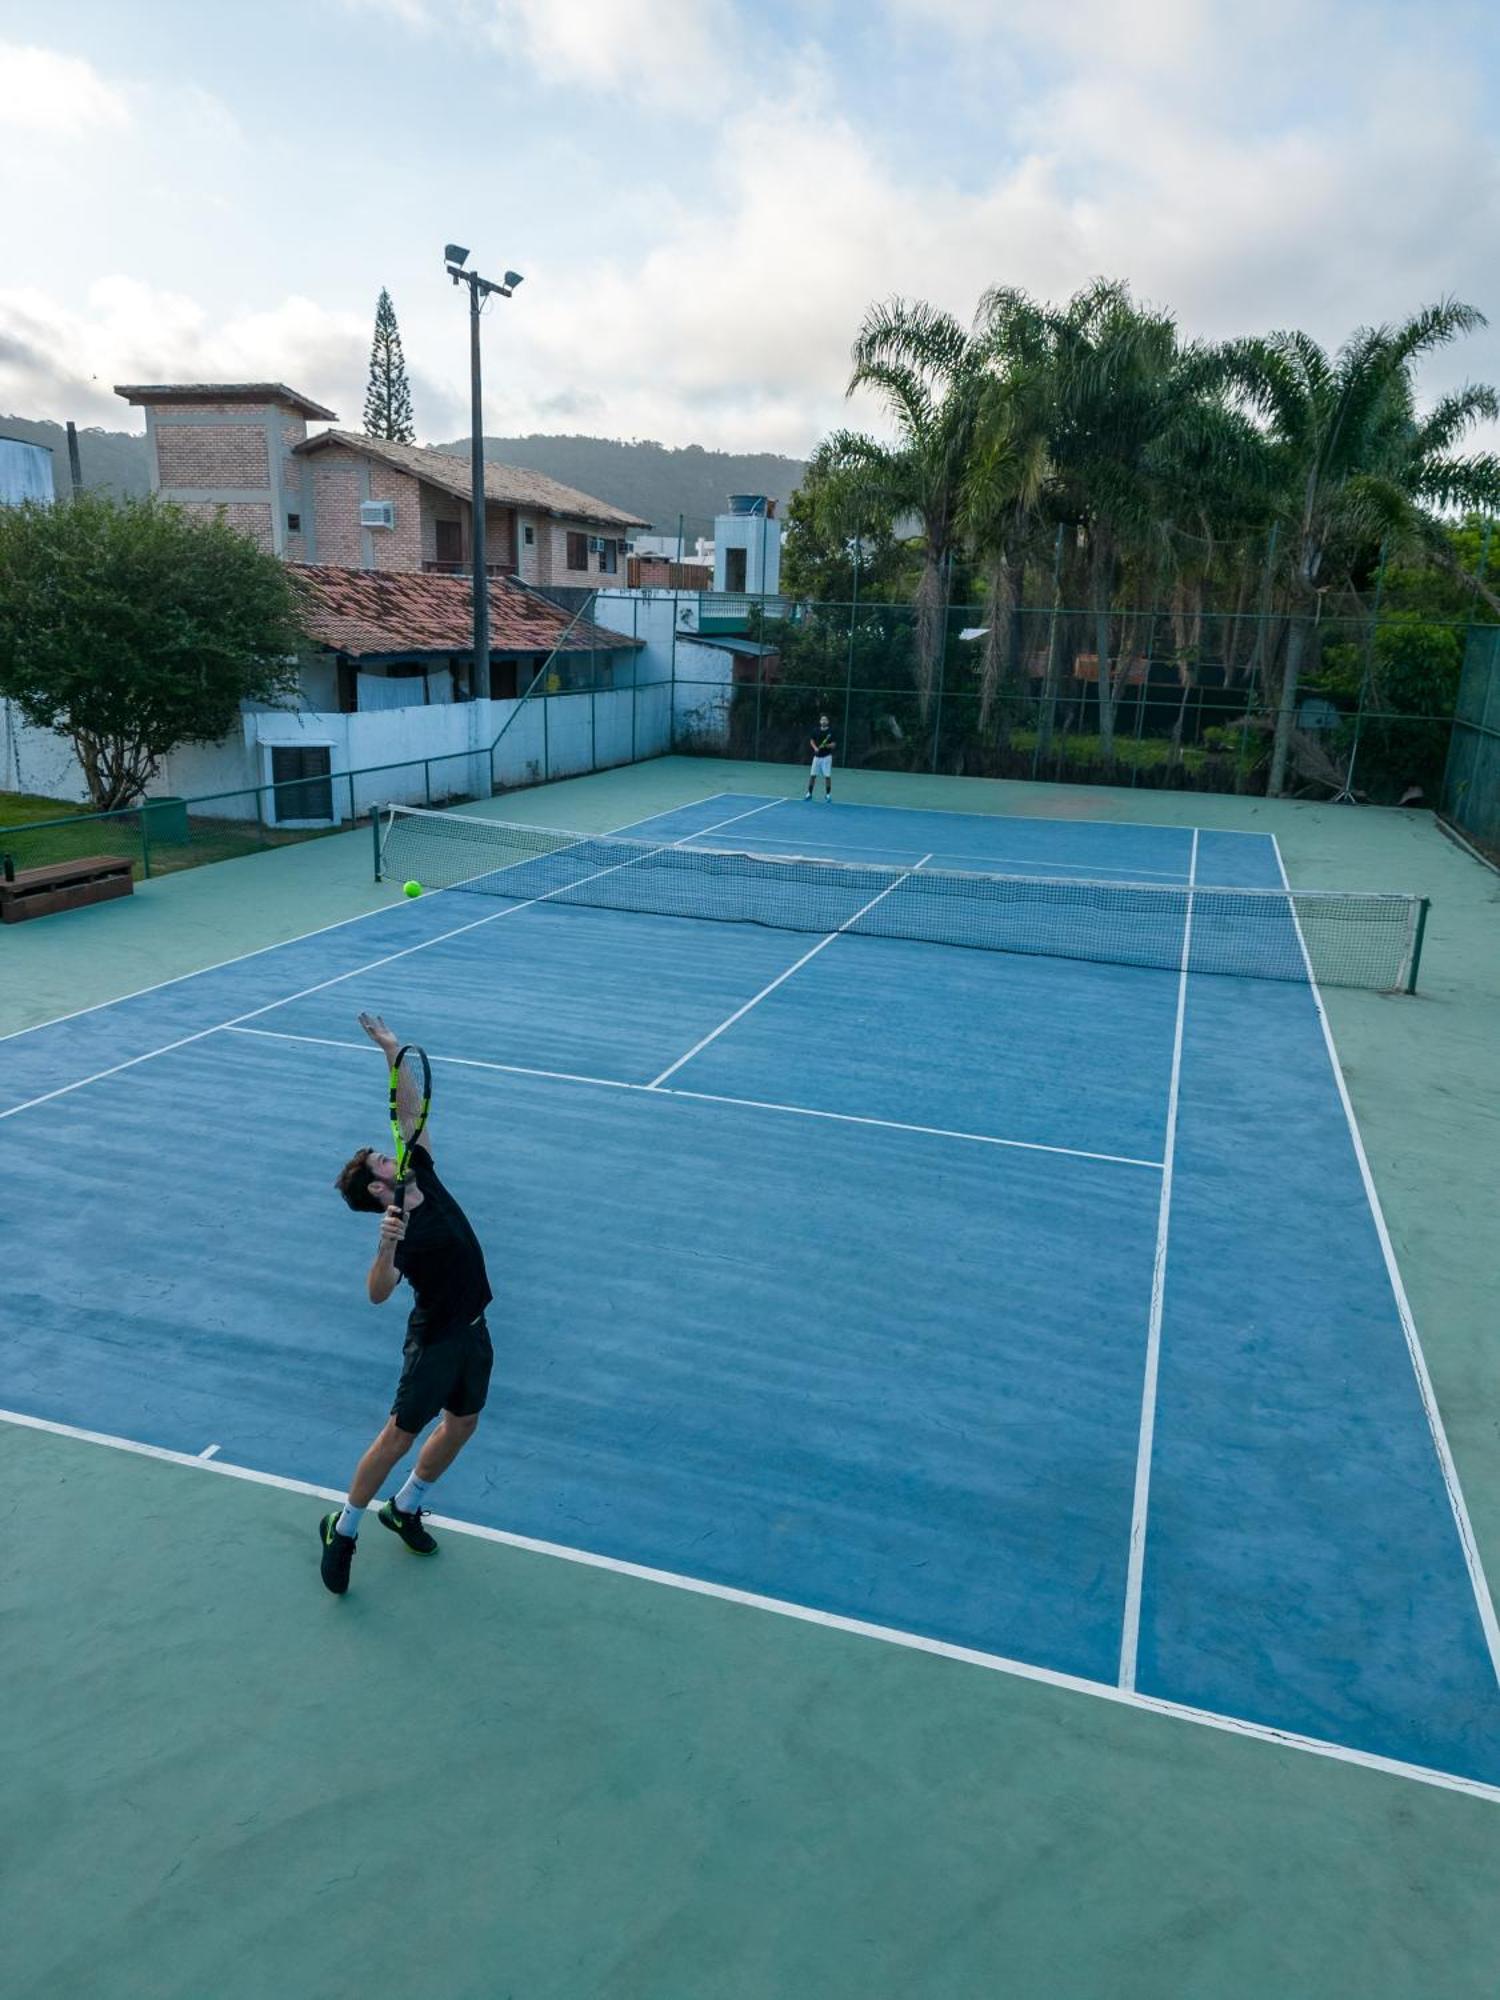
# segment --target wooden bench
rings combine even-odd
[[[133,863],[127,858],[98,854],[68,862],[15,871],[7,865],[0,883],[0,923],[13,923],[133,893]]]

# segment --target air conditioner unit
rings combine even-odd
[[[395,525],[395,504],[393,500],[364,501],[360,505],[360,524],[362,528],[378,528],[393,529]]]

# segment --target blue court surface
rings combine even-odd
[[[374,1220],[347,1212],[330,1183],[356,1144],[384,1144],[384,1069],[354,1022],[371,1008],[435,1058],[434,1154],[488,1248],[497,1372],[486,1421],[439,1491],[443,1515],[962,1648],[1022,1667],[1466,1779],[1500,1785],[1500,1704],[1492,1607],[1312,984],[563,906],[503,904],[459,890],[423,897],[0,1043],[0,1107],[11,1165],[5,1399],[11,1412],[341,1490],[390,1403],[406,1307],[365,1302]],[[1279,888],[1279,857],[1264,836],[718,796],[628,830],[667,843],[1084,880]]]

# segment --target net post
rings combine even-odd
[[[374,879],[377,883],[382,880],[383,859],[381,850],[380,811],[379,804],[372,807],[371,815],[374,867]]]
[[[1411,996],[1416,993],[1418,976],[1428,916],[1431,905],[1430,898],[1423,897],[1418,900],[1415,931],[1412,944],[1409,973],[1404,992]]]

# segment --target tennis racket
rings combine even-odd
[[[404,1045],[396,1054],[390,1073],[389,1109],[396,1165],[394,1205],[403,1213],[413,1151],[428,1120],[431,1096],[431,1072],[426,1052],[419,1045]]]

